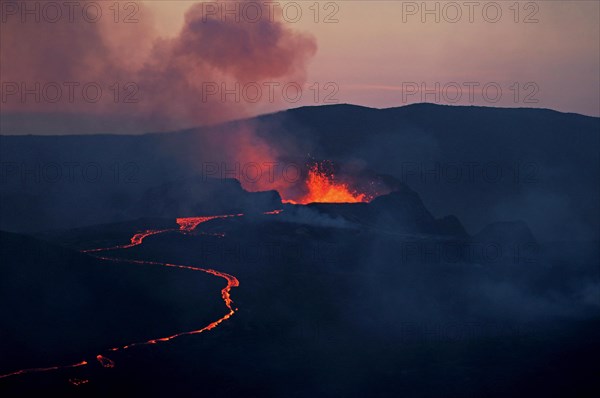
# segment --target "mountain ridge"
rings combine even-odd
[[[383,108],[379,108],[349,103],[314,105],[310,105],[286,109],[240,118],[218,123],[194,126],[189,128],[160,131],[149,131],[137,134],[117,133],[65,134],[4,134],[0,132],[0,136],[5,137],[51,137],[68,135],[74,137],[85,136],[113,136],[136,137],[150,135],[179,134],[192,132],[201,129],[207,129],[225,126],[232,124],[247,122],[252,120],[284,114],[301,112],[306,110],[339,108],[340,109],[357,109],[373,111],[382,111],[393,112],[401,110],[408,110],[427,107],[440,109],[445,108],[462,108],[472,110],[500,110],[546,112],[554,114],[568,115],[600,120],[600,116],[587,115],[575,112],[571,112],[561,111],[549,108],[527,107],[500,107],[476,105],[462,105],[440,104],[423,102]]]

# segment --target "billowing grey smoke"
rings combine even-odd
[[[43,4],[20,2],[3,2],[2,45],[2,80],[3,114],[11,114],[7,128],[18,130],[19,120],[14,113],[68,115],[52,119],[62,125],[64,132],[87,132],[72,130],[78,125],[85,125],[84,114],[122,131],[124,124],[137,132],[175,129],[243,117],[254,104],[250,101],[237,100],[234,96],[224,98],[221,93],[251,84],[263,85],[271,82],[303,84],[306,62],[316,51],[316,42],[312,37],[292,31],[284,22],[265,17],[255,21],[223,17],[219,13],[209,12],[201,3],[192,5],[186,12],[183,26],[177,36],[164,38],[159,36],[154,28],[152,12],[142,4],[136,4],[135,10],[122,10],[117,19],[109,3],[83,2],[74,9],[71,19],[66,9],[61,8],[62,17],[55,22],[49,20]],[[102,17],[91,23],[92,8],[101,8]],[[135,23],[126,23],[122,21],[133,11]],[[41,130],[47,117],[38,123]],[[89,123],[91,132],[99,132]],[[20,131],[2,131],[15,134]]]

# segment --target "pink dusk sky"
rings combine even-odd
[[[307,67],[307,83],[335,82],[340,89],[335,96],[340,102],[376,107],[392,107],[414,102],[429,102],[450,103],[446,99],[457,101],[451,93],[456,83],[463,87],[463,99],[453,103],[495,106],[514,106],[539,107],[598,116],[600,112],[600,1],[553,1],[519,2],[519,10],[510,1],[490,2],[455,2],[353,1],[321,2],[319,22],[315,23],[315,10],[311,1],[301,2],[302,18],[294,23],[295,7],[287,6],[286,25],[293,29],[311,34],[315,37],[319,49]],[[157,30],[163,35],[174,35],[180,28],[189,2],[155,1],[147,4],[162,17],[156,19]],[[503,89],[498,103],[493,103],[495,82]],[[437,97],[422,90],[423,82],[426,89],[436,90],[435,83],[439,83],[441,94]],[[276,2],[280,7],[274,8],[276,16],[284,15],[284,5],[290,2]],[[469,81],[481,84],[472,88],[473,99],[469,99]],[[490,84],[487,102],[482,92],[485,84]],[[312,105],[315,99],[307,94],[304,103]],[[417,92],[402,94],[404,89],[414,91],[414,82],[419,86]],[[499,4],[502,15],[497,17],[495,4]],[[524,102],[527,96],[539,102]],[[248,19],[252,17],[250,8],[246,13]]]
[[[6,124],[9,134],[21,133],[19,115],[65,113],[129,120],[136,114],[148,124],[129,127],[134,131],[172,129],[217,122],[306,105],[349,103],[379,108],[394,107],[420,102],[507,107],[539,107],[600,117],[600,1],[456,2],[357,1],[239,2],[150,1],[137,3],[136,8],[109,9],[109,2],[101,2],[102,18],[97,24],[85,21],[46,23],[55,10],[40,10],[41,22],[20,19],[22,10],[2,8],[2,112],[13,116]],[[92,80],[104,88],[102,101],[91,104],[66,101],[64,82],[81,82],[76,91]],[[39,82],[43,91],[49,82],[58,82],[64,92],[60,101],[21,101],[19,91],[23,82],[29,89]],[[139,90],[140,98],[136,104],[124,104],[122,98]],[[120,97],[113,99],[114,82],[119,82]],[[226,86],[238,93],[221,96]],[[36,132],[35,122],[28,123],[25,130]],[[293,98],[296,85],[302,88],[301,96]],[[247,100],[256,98],[258,86],[262,91],[259,101]],[[270,101],[267,87],[275,87]],[[282,86],[294,86],[284,95]],[[135,23],[123,23],[129,16]],[[136,87],[124,86],[133,81]]]

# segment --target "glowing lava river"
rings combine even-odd
[[[168,336],[155,338],[146,341],[136,342],[106,350],[112,352],[123,350],[136,346],[154,344],[166,342],[181,336],[198,334],[212,329],[231,317],[237,309],[233,308],[230,293],[231,288],[240,286],[236,277],[219,271],[191,266],[142,260],[121,259],[116,257],[107,257],[95,255],[98,259],[110,261],[162,266],[204,272],[225,279],[227,284],[221,291],[221,296],[228,312],[220,318],[199,329],[181,332]],[[243,214],[180,218],[176,219],[179,229],[146,230],[135,234],[131,237],[129,244],[109,247],[84,250],[81,252],[90,253],[126,249],[136,246],[141,245],[146,237],[167,232],[178,232],[186,234],[191,232],[200,224],[210,220],[222,218],[237,217],[243,216]],[[24,369],[1,375],[0,379],[20,375],[32,373],[53,371],[72,368],[76,368],[88,365],[89,361],[83,360],[75,364]],[[115,362],[105,356],[98,354],[95,358],[103,368],[111,368],[115,366]],[[70,379],[71,384],[76,386],[87,383],[87,380],[75,379]],[[265,214],[278,214],[269,212]]]

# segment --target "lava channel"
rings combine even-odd
[[[95,256],[96,258],[104,260],[151,265],[157,265],[169,267],[203,272],[223,278],[227,281],[227,285],[221,291],[222,298],[229,312],[215,321],[199,329],[195,330],[177,333],[172,335],[112,348],[108,351],[115,351],[127,349],[136,346],[154,344],[169,341],[178,337],[197,334],[213,329],[223,322],[231,317],[237,311],[232,306],[233,302],[230,295],[231,288],[240,286],[237,278],[233,276],[219,271],[190,266],[141,260],[122,259],[114,257]],[[134,234],[131,238],[129,244],[104,248],[100,248],[84,250],[81,252],[90,253],[121,249],[126,249],[140,245],[146,237],[172,231],[179,231],[183,233],[188,233],[194,230],[199,224],[213,219],[244,216],[241,214],[236,214],[234,215],[225,215],[202,217],[197,217],[177,218],[176,220],[180,228],[178,230],[174,229],[148,230]],[[6,378],[12,376],[22,375],[32,373],[45,372],[80,367],[88,365],[88,361],[82,361],[75,364],[24,369],[2,375],[0,375],[0,379]],[[115,366],[114,361],[100,354],[96,356],[96,360],[105,368],[111,368]],[[72,385],[78,385],[88,382],[73,378]]]

